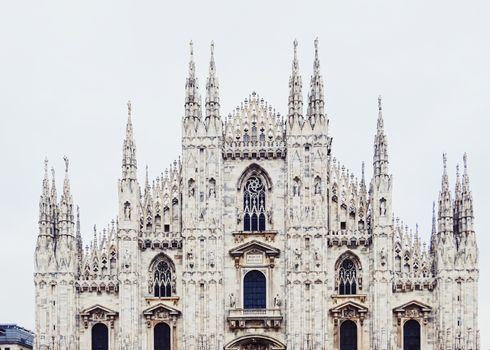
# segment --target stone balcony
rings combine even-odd
[[[283,317],[280,308],[268,309],[248,309],[236,308],[228,311],[228,316],[227,318],[230,329],[262,328],[278,329],[282,326]]]

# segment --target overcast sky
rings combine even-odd
[[[437,199],[440,184],[443,152],[447,152],[452,188],[454,183],[456,165],[467,151],[471,186],[474,194],[476,230],[480,249],[480,322],[482,349],[490,349],[490,332],[484,332],[490,322],[490,257],[485,248],[490,245],[489,199],[490,59],[490,3],[486,1],[348,1],[207,1],[4,1],[0,2],[0,130],[2,199],[0,203],[0,322],[13,322],[34,329],[33,255],[38,229],[38,203],[43,173],[43,159],[47,156],[56,169],[58,189],[62,187],[63,155],[69,156],[73,196],[81,209],[84,244],[91,236],[93,225],[105,226],[115,217],[117,208],[117,180],[120,176],[121,150],[126,118],[126,100],[132,100],[140,179],[144,177],[144,165],[148,164],[151,178],[163,171],[180,154],[180,131],[188,57],[188,42],[193,39],[199,83],[204,87],[209,57],[209,43],[214,39],[217,67],[221,89],[222,115],[226,115],[254,90],[283,114],[287,112],[288,79],[291,70],[292,42],[296,37],[299,42],[298,55],[306,93],[313,62],[313,40],[319,36],[321,65],[326,87],[326,109],[329,116],[334,155],[356,174],[360,174],[361,162],[365,160],[370,175],[377,110],[377,96],[382,93],[386,129],[389,143],[390,169],[395,178],[394,201],[395,214],[414,229],[417,222],[426,241],[430,233],[432,200]]]

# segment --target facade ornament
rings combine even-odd
[[[130,267],[131,263],[131,254],[129,250],[129,249],[126,248],[123,257],[123,261],[124,267],[127,271]]]
[[[275,294],[277,295],[274,298],[274,306],[276,307],[280,307],[282,303],[281,298],[280,300],[279,294]]]
[[[124,205],[124,212],[125,220],[131,220],[131,204],[129,202],[125,202]]]

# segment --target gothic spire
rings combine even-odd
[[[221,135],[222,131],[222,123],[220,117],[220,113],[219,84],[218,79],[216,75],[216,66],[214,56],[214,42],[211,42],[211,56],[209,66],[209,74],[207,79],[206,90],[206,99],[205,103],[206,115],[206,124],[208,135]]]
[[[375,136],[374,145],[374,156],[373,160],[374,174],[375,177],[384,176],[388,176],[388,165],[389,163],[388,158],[387,139],[384,130],[384,124],[382,112],[382,99],[380,95],[378,98],[378,108],[377,131]]]
[[[77,204],[76,211],[76,242],[77,262],[78,262],[77,269],[78,274],[80,274],[82,264],[83,254],[83,244],[81,235],[80,214],[79,206]]]
[[[472,193],[470,187],[468,171],[467,166],[467,154],[465,153],[463,157],[464,165],[464,169],[462,179],[462,214],[464,226],[462,231],[473,231],[473,202]]]
[[[127,104],[128,112],[128,116],[126,128],[126,135],[123,144],[122,176],[123,179],[129,179],[136,180],[137,163],[136,158],[136,148],[133,136],[133,129],[131,117],[132,117],[132,110],[131,103],[129,100]]]
[[[361,179],[360,183],[360,187],[361,193],[366,193],[366,189],[365,174],[365,164],[366,163],[362,162]]]
[[[303,107],[302,84],[302,79],[299,70],[299,64],[297,56],[297,48],[298,44],[297,40],[294,40],[293,45],[294,49],[294,53],[292,65],[292,72],[289,81],[289,115],[288,117],[289,121],[289,125],[292,129],[294,123],[301,126],[303,117]]]
[[[73,201],[72,196],[70,190],[69,171],[69,161],[67,156],[64,156],[65,168],[65,175],[63,187],[63,191],[61,196],[59,209],[60,211],[60,219],[59,217],[61,231],[65,234],[73,234],[73,212],[72,214],[73,206]]]
[[[439,196],[439,213],[438,217],[439,221],[439,231],[440,233],[453,231],[453,221],[452,223],[453,216],[453,212],[451,199],[451,195],[447,171],[447,156],[445,152],[443,155],[443,173],[441,181],[441,190]]]
[[[432,253],[434,252],[436,248],[437,238],[436,216],[436,209],[435,211],[436,206],[435,201],[433,201],[432,210],[432,228],[431,233],[430,252]]]
[[[55,204],[57,203],[57,194],[55,178],[55,171],[54,167],[51,167],[52,182],[51,187],[51,192],[50,194],[52,203]]]
[[[455,195],[454,201],[453,212],[453,223],[454,227],[453,230],[455,234],[459,234],[460,232],[460,221],[462,213],[462,193],[460,173],[460,169],[459,164],[457,164],[456,169]]]
[[[70,190],[69,172],[68,174],[69,166],[69,160],[67,156],[64,156],[63,158],[65,165],[65,175],[63,189],[63,195],[61,196],[67,197],[71,197]]]
[[[206,118],[214,117],[219,118],[219,108],[220,104],[219,99],[219,83],[216,74],[216,66],[214,56],[214,42],[211,42],[211,56],[209,66],[209,73],[206,86]]]
[[[324,113],[324,86],[323,81],[320,70],[320,64],[318,48],[318,38],[316,38],[314,43],[315,47],[315,55],[313,69],[313,74],[311,78],[310,86],[308,112],[308,116],[311,124],[313,127],[317,123],[323,122],[325,118]]]
[[[39,206],[39,216],[40,234],[47,234],[47,224],[51,221],[50,202],[50,191],[48,171],[48,161],[47,157],[44,161],[44,177],[42,183],[42,192],[40,197]]]
[[[199,93],[198,79],[195,74],[195,67],[193,46],[193,42],[191,40],[190,44],[190,54],[189,69],[188,76],[186,80],[186,87],[185,110],[185,119],[192,118],[201,119],[201,99]]]

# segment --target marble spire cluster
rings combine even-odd
[[[215,46],[212,41],[203,102],[201,98],[192,41],[183,103],[181,155],[155,178],[150,178],[148,165],[138,173],[132,104],[127,103],[127,119],[122,148],[121,176],[117,188],[118,210],[115,219],[101,229],[94,226],[91,241],[83,247],[80,212],[72,197],[67,156],[63,184],[58,196],[54,171],[45,160],[39,207],[39,228],[35,253],[36,337],[35,349],[87,349],[101,341],[111,349],[170,349],[213,350],[296,349],[301,350],[347,348],[346,335],[363,334],[356,340],[358,349],[401,349],[408,340],[405,335],[418,330],[418,349],[479,349],[478,312],[478,250],[474,227],[473,197],[470,185],[467,154],[463,155],[463,167],[457,166],[455,187],[450,186],[446,153],[443,157],[442,178],[438,201],[433,203],[430,243],[424,243],[417,224],[413,229],[394,214],[393,181],[389,166],[388,139],[381,97],[378,98],[376,131],[374,137],[370,179],[363,162],[359,178],[334,156],[326,110],[324,82],[320,68],[319,39],[314,40],[313,69],[305,97],[298,55],[298,42],[294,39],[286,112],[282,114],[254,91],[228,115],[222,115]],[[377,114],[373,99],[373,125]]]

